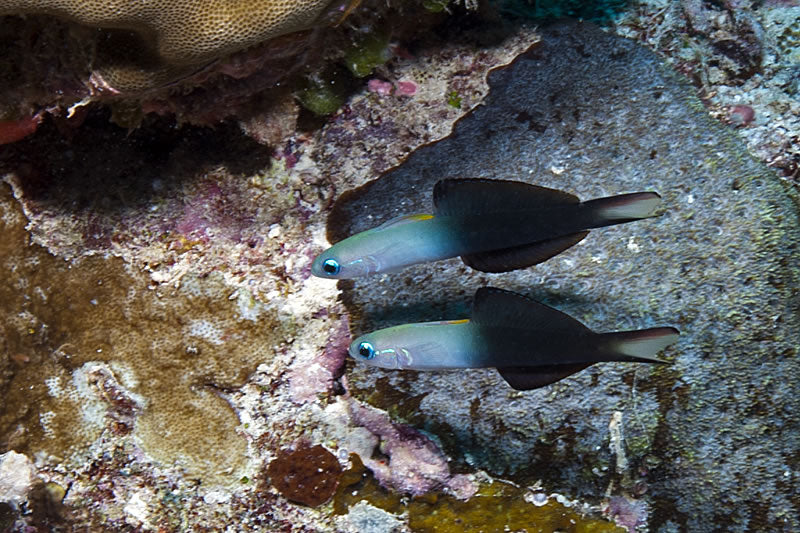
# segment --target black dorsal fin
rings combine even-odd
[[[579,364],[553,365],[546,365],[530,367],[509,367],[497,368],[498,372],[511,387],[517,390],[530,390],[546,386],[578,372],[591,365],[591,363],[577,363]]]
[[[433,196],[435,214],[441,216],[463,214],[479,214],[524,209],[538,206],[579,203],[579,198],[566,192],[516,181],[487,179],[449,178],[436,183]]]
[[[564,332],[585,333],[590,331],[586,326],[568,315],[546,305],[521,295],[500,289],[483,287],[476,292],[473,303],[472,320],[475,324],[483,326],[510,327],[529,329],[540,329]]]
[[[523,268],[543,262],[575,245],[588,235],[588,230],[556,238],[515,247],[461,256],[462,261],[471,268],[484,272],[506,272]]]

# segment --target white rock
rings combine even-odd
[[[16,506],[27,500],[27,496],[29,492],[36,480],[35,468],[32,462],[24,455],[13,451],[0,455],[0,502],[10,503],[11,505]]]

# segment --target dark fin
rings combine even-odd
[[[576,196],[559,190],[542,187],[516,181],[484,179],[444,179],[436,183],[433,194],[435,215],[479,214],[513,210],[547,205],[568,204],[576,204],[580,202]]]
[[[461,256],[462,261],[471,268],[484,272],[506,272],[523,268],[543,262],[575,245],[588,235],[589,231],[585,231],[521,246]]]
[[[641,330],[608,333],[600,334],[600,341],[612,355],[614,361],[621,361],[666,363],[655,356],[663,349],[677,341],[679,337],[679,331],[671,327],[660,327]]]
[[[557,365],[546,365],[531,367],[512,367],[496,368],[503,379],[513,388],[517,390],[530,390],[543,387],[551,384],[580,371],[593,363],[578,363],[580,364]]]
[[[655,215],[655,212],[662,202],[659,194],[654,192],[641,192],[625,194],[591,200],[582,203],[583,207],[591,209],[596,219],[591,227],[599,227],[618,224],[651,217]]]
[[[483,287],[477,290],[474,299],[471,319],[473,323],[484,326],[515,327],[529,329],[536,329],[568,331],[579,333],[585,333],[590,330],[581,323],[568,315],[534,300],[512,292],[500,289]]]

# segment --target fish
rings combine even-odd
[[[356,360],[371,366],[388,369],[435,370],[474,368],[495,368],[506,382],[515,390],[530,390],[546,386],[600,362],[666,363],[655,355],[679,339],[679,331],[672,327],[659,327],[639,330],[597,333],[567,314],[520,294],[496,288],[479,288],[474,297],[471,318],[408,324],[381,329],[358,337],[349,346],[349,355]]]
[[[657,192],[641,192],[618,195],[581,202],[578,197],[567,192],[517,181],[488,179],[449,178],[436,182],[433,192],[434,214],[414,214],[395,218],[379,226],[353,235],[335,244],[315,258],[310,271],[317,277],[334,279],[350,279],[373,274],[393,272],[412,265],[460,256],[464,263],[473,269],[485,272],[507,272],[538,264],[562,252],[584,239],[591,229],[653,217],[662,200]]]

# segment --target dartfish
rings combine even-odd
[[[434,214],[416,214],[393,219],[379,226],[344,239],[318,256],[311,267],[315,276],[337,279],[348,279],[370,274],[390,272],[415,264],[460,256],[466,265],[483,272],[504,272],[519,269],[545,261],[581,241],[588,233],[588,229],[617,224],[653,216],[661,198],[655,191],[626,194],[582,202],[574,194],[515,181],[480,179],[445,179],[436,183],[433,194]]]
[[[665,362],[655,357],[658,352],[678,340],[679,331],[671,327],[607,333],[595,333],[575,319],[555,309],[515,293],[495,288],[481,288],[475,294],[471,319],[410,324],[386,328],[359,337],[349,346],[349,354],[355,359],[370,365],[390,369],[430,370],[495,367],[512,388],[519,390],[530,390],[553,383],[598,362],[614,361],[660,363]]]

